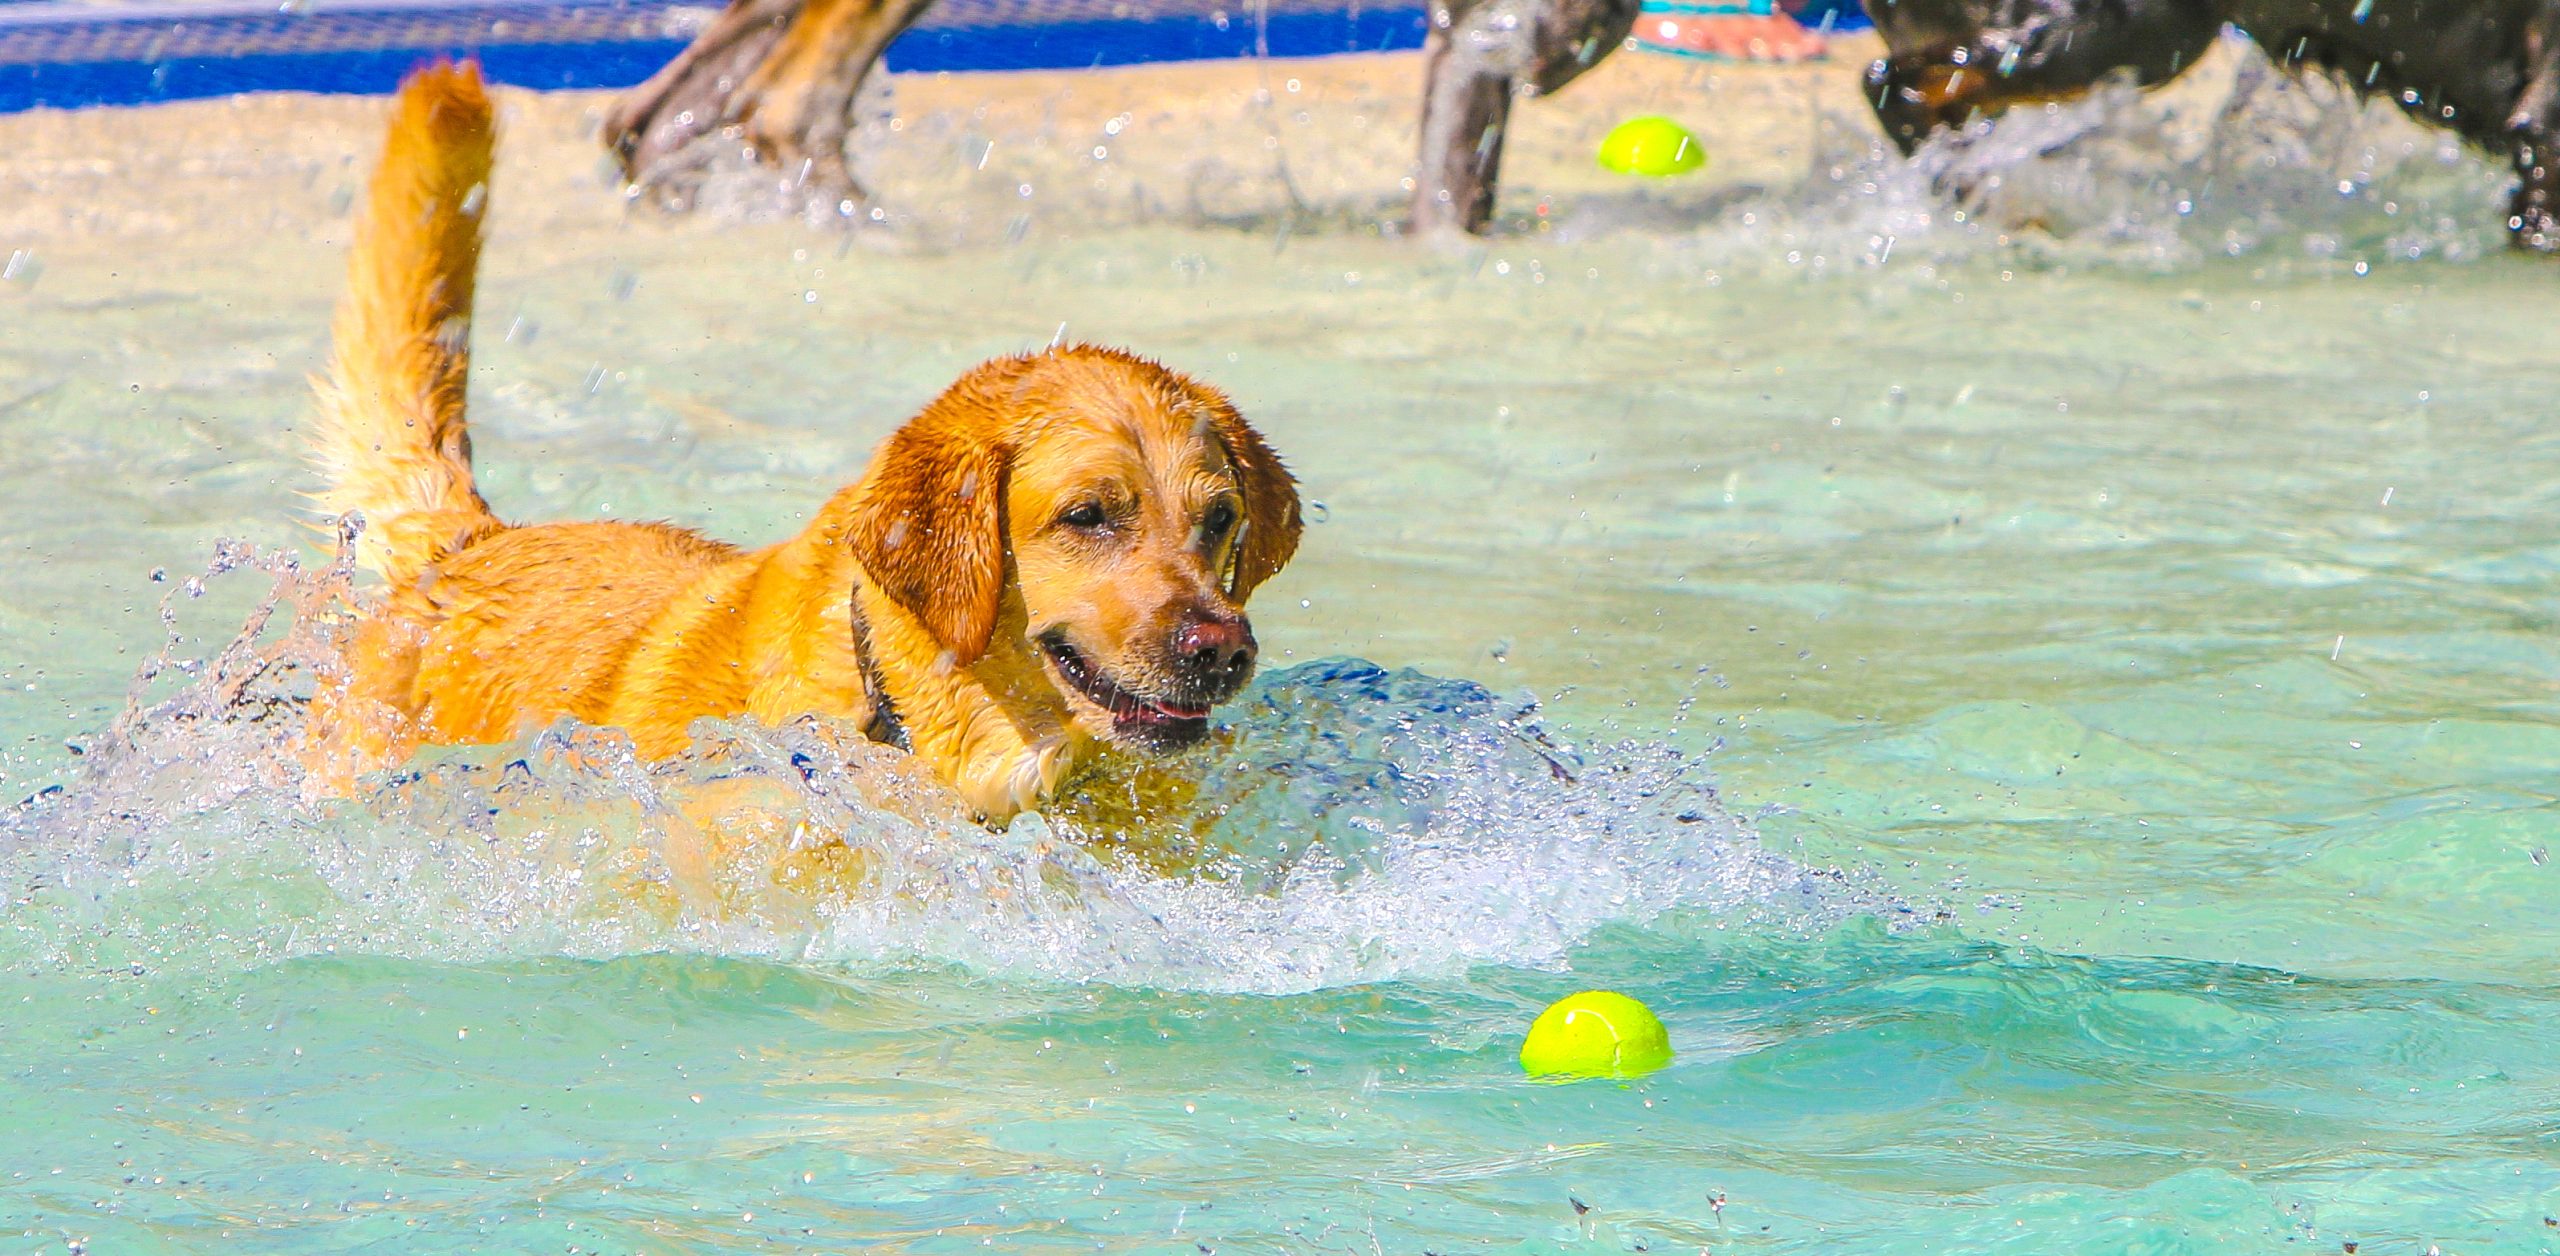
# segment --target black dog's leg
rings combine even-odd
[[[2145,87],[2173,78],[2209,49],[2225,18],[2213,0],[2109,0],[2056,10],[2054,6],[2008,0],[1888,0],[1871,6],[1890,53],[1870,66],[1867,77],[1868,98],[1888,136],[1907,154],[1935,131],[1960,127],[1977,112],[1995,113],[2014,103],[2078,95],[2111,73],[2127,70]]]
[[[1426,53],[1426,78],[1419,160],[1410,212],[1414,233],[1481,232],[1492,220],[1505,130],[1515,96],[1556,92],[1623,43],[1636,18],[1639,0],[1455,0],[1434,6]]]

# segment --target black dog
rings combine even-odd
[[[2144,86],[2172,79],[2206,50],[2226,23],[2244,32],[2288,68],[2325,68],[2366,94],[2386,95],[2411,114],[2511,157],[2520,177],[2508,224],[2514,245],[2560,253],[2560,84],[2560,0],[1871,0],[1870,12],[1889,49],[1868,71],[1869,98],[1889,135],[1908,153],[1933,130],[1959,127],[1978,111],[1993,114],[2009,105],[2076,94],[2111,74],[2128,70]]]

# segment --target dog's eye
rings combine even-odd
[[[1236,506],[1231,502],[1222,500],[1214,505],[1204,517],[1201,524],[1201,533],[1203,540],[1213,543],[1223,538],[1233,527],[1237,518]]]
[[[1078,505],[1059,517],[1059,522],[1071,528],[1087,531],[1099,530],[1107,524],[1109,518],[1099,503],[1087,502]]]

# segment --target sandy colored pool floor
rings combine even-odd
[[[1418,54],[1385,54],[1297,60],[1171,64],[1095,71],[892,75],[886,115],[869,124],[861,166],[883,205],[903,218],[935,218],[937,231],[967,233],[941,211],[966,203],[981,230],[1004,230],[1021,210],[1086,223],[1145,216],[1183,221],[1252,221],[1290,215],[1371,223],[1398,212],[1414,149],[1421,71]],[[242,231],[338,234],[377,139],[382,104],[374,98],[269,94],[162,106],[23,113],[0,118],[0,249],[75,247],[78,240],[117,237],[212,247]],[[1685,121],[1705,139],[1714,164],[1678,187],[1681,194],[1791,175],[1806,161],[1813,127],[1867,125],[1856,79],[1878,44],[1866,36],[1840,38],[1829,61],[1787,66],[1715,64],[1640,53],[1618,55],[1558,96],[1521,107],[1506,155],[1510,216],[1532,215],[1538,195],[1629,185],[1590,160],[1599,137],[1620,118],[1659,111]],[[626,212],[593,134],[612,93],[507,91],[496,232],[724,229]]]

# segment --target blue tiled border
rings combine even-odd
[[[381,0],[380,7],[336,9],[295,17],[270,8],[118,10],[0,2],[0,114],[36,108],[160,102],[274,90],[387,93],[411,67],[438,56],[476,56],[495,82],[538,89],[627,87],[642,81],[684,46],[669,24],[679,9],[667,0]],[[1293,57],[1419,48],[1425,32],[1425,13],[1413,0],[1397,0],[1385,7],[1341,6],[1345,0],[1265,0],[1256,7],[1219,0],[946,0],[890,48],[885,61],[895,71],[1066,69],[1263,55]],[[1827,7],[1855,0],[1817,0]]]
[[[47,107],[150,103],[283,90],[335,93],[377,93],[389,91],[407,71],[438,55],[473,53],[480,57],[485,71],[494,81],[531,88],[618,87],[639,83],[684,47],[681,39],[528,45],[438,46],[115,61],[0,65],[0,113]]]
[[[40,107],[128,105],[255,92],[387,92],[413,67],[436,56],[477,56],[488,77],[518,87],[629,87],[662,67],[685,43],[665,31],[673,5],[515,5],[484,8],[402,8],[281,19],[276,13],[159,13],[154,19],[99,17],[10,27],[10,5],[0,5],[0,114]],[[907,73],[944,69],[1082,69],[1157,61],[1202,61],[1258,54],[1298,56],[1419,48],[1424,38],[1420,8],[1286,8],[1256,18],[1245,10],[1141,10],[1121,16],[1092,3],[1054,6],[1066,20],[1025,20],[1000,26],[957,26],[951,18],[986,18],[993,5],[963,5],[938,23],[933,16],[888,48],[888,67]]]

